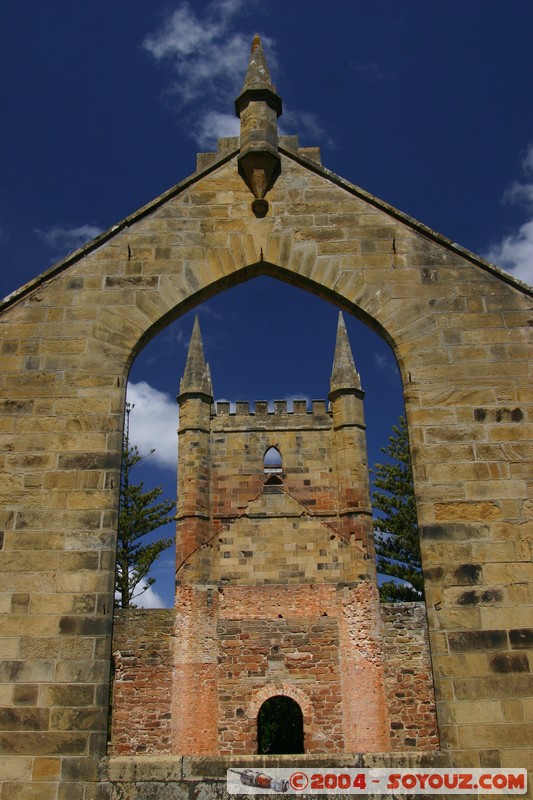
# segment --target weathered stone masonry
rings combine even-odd
[[[383,604],[380,609],[383,626],[383,642],[385,669],[385,683],[391,734],[391,750],[409,750],[415,748],[419,751],[430,750],[439,746],[439,741],[435,725],[432,668],[428,644],[427,628],[424,605],[420,603]]]
[[[331,649],[339,650],[339,626],[335,614],[335,592],[323,585],[311,592],[300,589],[276,587],[273,619],[265,623],[264,612],[260,607],[262,594],[268,599],[268,608],[272,611],[272,590],[240,592],[240,608],[231,602],[231,589],[222,592],[224,606],[217,627],[218,676],[220,702],[210,708],[213,724],[218,709],[223,738],[222,749],[232,753],[249,752],[256,741],[257,713],[262,703],[272,694],[273,688],[296,699],[303,707],[307,751],[338,752],[344,744],[343,731],[334,725],[332,709],[343,702],[338,660],[331,659]],[[175,612],[171,609],[154,612],[141,609],[116,612],[114,639],[117,679],[114,685],[113,752],[118,755],[151,753],[172,754],[171,723],[172,638]],[[438,747],[431,671],[424,606],[415,603],[380,606],[385,670],[385,689],[392,751],[430,751]],[[364,720],[364,710],[359,702],[356,707],[359,720]],[[270,682],[262,679],[270,667]],[[314,688],[309,692],[310,680],[314,682]],[[225,618],[230,609],[232,618]],[[369,713],[376,711],[370,704]],[[297,686],[303,678],[302,689]]]
[[[113,709],[112,716],[114,736],[113,749],[118,754],[135,752],[168,753],[171,748],[171,716],[170,701],[172,686],[174,627],[174,612],[169,609],[147,611],[139,609],[128,614],[117,612],[113,645],[117,648],[114,653]]]
[[[1,470],[0,697],[1,800],[25,795],[43,800],[90,800],[107,796],[110,780],[129,798],[173,782],[173,791],[209,790],[224,778],[228,760],[173,756],[158,764],[130,756],[106,760],[108,675],[111,655],[112,595],[122,425],[127,371],[141,345],[169,322],[216,292],[259,274],[273,275],[335,302],[346,312],[364,319],[386,338],[396,354],[403,382],[421,536],[440,746],[429,755],[363,754],[358,764],[436,763],[533,768],[532,493],[531,289],[321,166],[315,150],[299,150],[294,137],[278,140],[280,174],[267,192],[268,212],[261,218],[251,209],[252,194],[238,171],[239,139],[222,142],[219,152],[201,158],[196,173],[6,299],[1,306],[0,461]],[[339,763],[328,753],[326,765]]]
[[[317,400],[309,412],[301,401],[289,413],[286,403],[277,402],[270,414],[266,402],[256,402],[253,412],[241,401],[232,415],[226,402],[215,409],[209,369],[205,361],[199,326],[195,323],[178,401],[180,409],[178,472],[176,621],[172,695],[158,701],[159,714],[170,713],[172,737],[165,752],[176,754],[236,755],[257,753],[257,699],[289,694],[302,707],[306,752],[381,751],[390,748],[384,681],[384,670],[373,549],[362,392],[343,320],[340,316],[331,383],[331,410]],[[131,753],[151,748],[144,724],[135,732],[132,719],[128,726]],[[143,676],[130,681],[129,706],[142,699]],[[136,630],[130,625],[127,649],[138,649]],[[266,453],[277,453],[278,467],[269,465]],[[123,679],[117,699],[129,694]],[[147,648],[157,647],[157,629]],[[121,707],[117,724],[124,724]]]

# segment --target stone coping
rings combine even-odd
[[[378,767],[389,768],[444,767],[449,765],[448,753],[438,750],[410,752],[317,754],[274,756],[253,755],[235,756],[189,756],[167,755],[125,756],[112,756],[104,758],[101,763],[101,778],[112,783],[127,782],[165,782],[209,780],[225,780],[227,769],[234,767],[251,768],[263,771],[274,768],[288,768],[309,765],[319,768],[369,768]]]

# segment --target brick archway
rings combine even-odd
[[[313,721],[312,705],[311,701],[307,695],[301,688],[285,682],[278,683],[272,683],[262,687],[254,692],[247,707],[246,712],[247,717],[252,720],[256,720],[260,709],[264,702],[274,696],[279,695],[288,697],[297,702],[301,709],[304,719],[304,725],[311,725]]]

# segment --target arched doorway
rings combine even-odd
[[[259,711],[257,721],[257,730],[258,754],[280,755],[287,754],[297,754],[304,753],[304,742],[303,715],[299,704],[290,697],[277,695],[270,698],[263,703]]]

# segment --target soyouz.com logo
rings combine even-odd
[[[480,792],[485,795],[504,795],[508,796],[525,794],[527,790],[527,773],[525,769],[367,769],[315,769],[306,767],[301,769],[293,768],[273,769],[267,773],[249,768],[235,768],[227,770],[227,791],[231,794],[324,794],[328,793],[358,795],[374,794],[395,795],[408,794],[439,795],[446,794],[467,795],[472,792]]]

